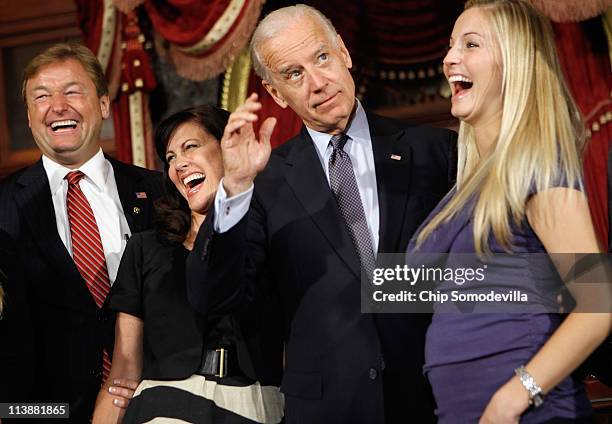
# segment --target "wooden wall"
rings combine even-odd
[[[80,31],[78,26],[76,5],[73,0],[0,0],[0,178],[13,171],[31,164],[37,160],[40,155],[27,124],[26,108],[21,98],[21,81],[23,69],[31,58],[53,44],[60,41],[80,39]],[[107,120],[103,129],[104,147],[112,152],[114,146],[111,120]]]

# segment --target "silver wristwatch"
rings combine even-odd
[[[529,404],[535,407],[539,407],[543,403],[544,399],[543,392],[540,386],[536,382],[532,376],[527,372],[524,366],[521,366],[515,369],[515,373],[519,378],[522,384],[529,394]]]

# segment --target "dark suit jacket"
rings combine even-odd
[[[285,343],[285,362],[281,388],[286,397],[286,419],[289,424],[424,422],[433,421],[433,403],[430,390],[422,374],[424,337],[430,316],[419,315],[361,314],[360,309],[360,277],[359,260],[328,183],[311,139],[305,129],[299,135],[274,151],[266,168],[256,179],[253,199],[247,216],[227,233],[215,234],[207,227],[202,228],[187,268],[188,291],[191,303],[201,311],[207,311],[208,301],[223,292],[228,300],[246,301],[255,306],[250,310],[251,336],[251,347],[257,372],[262,383],[278,383],[282,361],[281,338]],[[379,252],[404,252],[410,238],[418,226],[454,183],[456,160],[455,134],[449,130],[400,126],[393,121],[368,114],[376,171],[380,215]]]
[[[40,159],[36,164],[10,175],[0,183],[0,227],[15,243],[11,246],[3,246],[16,258],[10,271],[7,293],[7,309],[4,320],[0,321],[0,333],[3,339],[0,353],[0,402],[14,401],[31,402],[38,401],[69,402],[72,422],[87,422],[92,413],[96,395],[100,387],[103,345],[112,353],[114,337],[114,316],[104,308],[98,308],[59,236],[48,180]],[[160,173],[125,164],[107,157],[113,167],[119,195],[130,230],[134,233],[150,228],[154,214],[153,201],[162,194]],[[146,192],[147,198],[137,198],[137,192]],[[16,338],[7,340],[8,334]]]

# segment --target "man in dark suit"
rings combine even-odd
[[[104,74],[95,56],[83,45],[61,42],[32,59],[25,69],[22,90],[32,134],[43,156],[35,165],[12,174],[0,183],[0,227],[14,242],[13,250],[21,266],[10,273],[17,276],[7,286],[7,308],[3,334],[19,334],[19,342],[3,341],[0,353],[0,402],[69,402],[71,423],[89,422],[104,373],[108,371],[114,336],[114,315],[104,307],[106,296],[114,280],[123,250],[130,234],[150,228],[154,212],[152,203],[161,193],[161,180],[158,173],[119,162],[103,154],[100,145],[101,122],[109,116],[110,102]],[[10,316],[11,312],[27,317],[20,319]],[[86,218],[91,219],[85,224],[77,224]]]
[[[432,394],[422,374],[424,335],[430,317],[421,315],[365,314],[360,312],[360,276],[371,271],[374,252],[403,252],[416,228],[453,184],[455,160],[455,134],[448,130],[411,127],[366,112],[355,98],[355,86],[349,71],[352,64],[349,53],[330,22],[315,9],[301,5],[280,9],[267,16],[257,27],[251,44],[254,66],[268,91],[282,108],[291,107],[305,123],[300,134],[271,153],[269,138],[276,123],[272,117],[263,121],[257,140],[252,125],[261,106],[254,94],[231,115],[222,142],[225,175],[215,201],[214,228],[203,227],[188,263],[188,287],[191,302],[200,310],[207,310],[207,299],[224,292],[229,302],[253,302],[250,331],[263,331],[265,343],[250,347],[262,384],[274,382],[282,363],[283,339],[285,360],[281,389],[286,398],[286,419],[288,423],[424,423],[434,421]]]

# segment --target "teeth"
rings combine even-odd
[[[54,129],[61,126],[72,126],[70,125],[76,126],[77,124],[78,123],[74,120],[65,120],[61,121],[56,121],[51,123],[51,128]]]
[[[448,78],[448,80],[450,83],[459,82],[474,83],[470,79],[464,76],[460,75],[453,75]]]
[[[195,173],[191,174],[184,179],[183,180],[183,184],[186,185],[189,183],[194,180],[199,179],[205,178],[205,175],[201,173]]]

